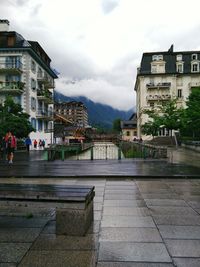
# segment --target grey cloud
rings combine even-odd
[[[102,0],[102,8],[104,13],[107,14],[113,11],[118,5],[120,0]]]
[[[33,8],[31,12],[32,17],[33,16],[38,14],[40,9],[42,6],[42,4],[38,4],[34,7]]]

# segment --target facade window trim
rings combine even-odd
[[[195,62],[191,63],[191,71],[192,73],[196,73],[199,72],[199,63]]]

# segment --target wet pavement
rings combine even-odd
[[[98,177],[96,176],[105,177],[118,177],[116,176],[130,177],[200,177],[200,153],[196,153],[192,151],[180,149],[178,150],[170,150],[168,159],[158,160],[146,159],[129,159],[113,160],[115,159],[107,160],[67,160],[63,161],[59,160],[51,161],[45,161],[43,151],[19,152],[15,153],[14,163],[11,166],[1,159],[0,164],[0,177],[53,177]]]
[[[104,178],[92,179],[73,178],[41,179],[28,178],[1,178],[0,183],[34,183],[72,185],[94,185],[96,193],[94,200],[94,222],[85,237],[74,237],[55,234],[55,210],[48,205],[44,208],[34,209],[34,205],[26,207],[14,207],[4,203],[0,202],[0,267],[7,267],[87,267],[170,267],[174,266],[183,267],[195,267],[200,266],[200,179],[152,179],[128,179],[123,177],[115,179]],[[27,215],[33,213],[32,219]]]
[[[184,149],[170,149],[167,160],[138,160],[134,159],[110,160],[71,160],[61,161],[57,160],[52,162],[44,161],[43,151],[21,152],[15,153],[14,165],[9,165],[2,160],[0,162],[0,183],[49,184],[76,185],[90,185],[95,186],[94,211],[94,221],[86,236],[82,237],[73,237],[55,234],[55,209],[48,205],[39,208],[30,203],[27,207],[0,202],[0,267],[117,267],[200,267],[200,154]]]

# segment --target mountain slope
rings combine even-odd
[[[99,126],[109,128],[111,128],[114,119],[119,118],[123,120],[125,119],[129,119],[133,112],[133,110],[125,111],[119,110],[107,105],[96,103],[85,97],[79,96],[81,97],[69,97],[62,94],[56,91],[55,90],[54,96],[55,102],[59,102],[80,101],[84,103],[87,108],[88,112],[89,124],[93,126]]]

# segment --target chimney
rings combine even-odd
[[[1,20],[0,18],[0,32],[7,31],[9,31],[9,21],[5,19],[6,20]]]

